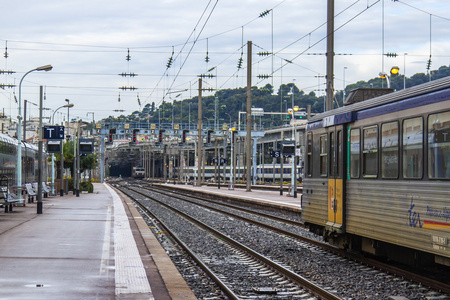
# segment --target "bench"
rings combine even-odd
[[[48,186],[44,183],[46,182],[42,182],[42,193],[44,198],[47,198],[50,191]],[[38,184],[39,183],[36,182],[32,183],[32,187],[36,194],[37,196],[38,190]]]
[[[13,193],[9,192],[8,188],[6,186],[2,186],[1,188],[0,186],[0,204],[4,206],[5,208],[5,213],[12,212],[13,210],[13,203],[19,202],[18,201],[17,196]]]
[[[34,202],[34,197],[37,196],[37,189],[35,189],[31,183],[26,183],[25,186],[27,191],[28,197],[28,203],[30,203]]]
[[[50,187],[48,186],[47,185],[45,182],[42,182],[42,190],[44,198],[47,198],[50,193]]]

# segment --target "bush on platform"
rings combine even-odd
[[[80,183],[80,191],[87,191],[89,193],[93,193],[94,188],[92,183],[88,181],[84,181]]]

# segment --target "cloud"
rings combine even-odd
[[[196,83],[197,77],[216,65],[218,78],[204,80],[208,87],[236,88],[245,85],[245,70],[236,73],[238,61],[242,52],[245,66],[246,47],[241,47],[250,39],[253,43],[253,83],[261,85],[272,83],[272,79],[260,80],[255,77],[259,74],[269,74],[284,64],[283,58],[295,60],[274,74],[273,82],[276,88],[283,83],[295,81],[298,86],[306,91],[323,89],[323,77],[326,67],[326,40],[318,42],[325,37],[326,1],[306,0],[238,0],[218,1],[215,10],[211,13],[215,1],[187,1],[177,0],[147,1],[87,0],[41,1],[22,0],[6,2],[0,22],[0,42],[8,40],[9,58],[3,62],[7,68],[17,71],[12,77],[1,76],[0,81],[17,82],[24,73],[34,67],[50,63],[54,65],[54,70],[48,73],[28,75],[23,90],[25,97],[36,98],[37,85],[47,85],[47,107],[58,108],[66,97],[75,103],[72,114],[83,118],[87,111],[96,111],[96,119],[115,114],[113,109],[125,109],[127,114],[139,109],[137,98],[138,92],[142,105],[153,102],[159,103],[169,87],[180,90],[189,89],[181,96],[186,98],[197,94]],[[335,83],[337,90],[342,87],[344,67],[346,67],[345,81],[349,83],[373,78],[381,71],[382,27],[381,0],[357,1],[336,1],[336,18],[335,53]],[[392,64],[403,66],[403,53],[409,53],[405,58],[407,73],[424,72],[429,53],[429,14],[397,2],[385,1],[384,36],[384,51],[398,53],[399,57],[385,59],[386,70]],[[448,63],[448,38],[450,31],[449,20],[432,16],[432,58],[435,68]],[[437,15],[450,10],[450,3],[432,0],[426,2],[413,0],[407,4]],[[14,91],[1,90],[0,101],[4,107],[15,106],[10,100]],[[256,52],[272,50],[272,43],[276,55],[273,68],[271,57],[259,57]],[[140,89],[135,91],[120,91],[120,86],[134,86]],[[175,60],[169,70],[165,69],[173,50]],[[130,78],[118,76],[124,72],[140,75]],[[260,13],[275,8],[263,18],[258,18]],[[131,61],[125,60],[130,48]],[[204,60],[208,51],[209,63]],[[119,91],[121,99],[118,103]]]

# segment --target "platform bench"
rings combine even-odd
[[[16,196],[8,191],[7,187],[0,187],[0,204],[4,206],[5,208],[5,213],[12,212],[13,210],[13,203],[19,202]]]
[[[42,182],[42,187],[43,197],[46,198],[47,198],[50,192],[50,187],[48,186],[47,185],[45,182]]]
[[[35,189],[31,183],[26,183],[25,186],[27,191],[28,197],[28,203],[30,203],[34,202],[34,197],[37,196],[37,189]]]

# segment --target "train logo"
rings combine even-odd
[[[413,202],[413,198],[412,197],[409,210],[408,209],[409,215],[409,225],[412,227],[417,227],[425,229],[450,229],[450,225],[449,221],[450,217],[450,209],[445,206],[442,210],[434,209],[428,205],[425,215],[436,219],[441,219],[445,220],[444,222],[427,219],[421,221],[420,214],[414,211],[415,205]]]

